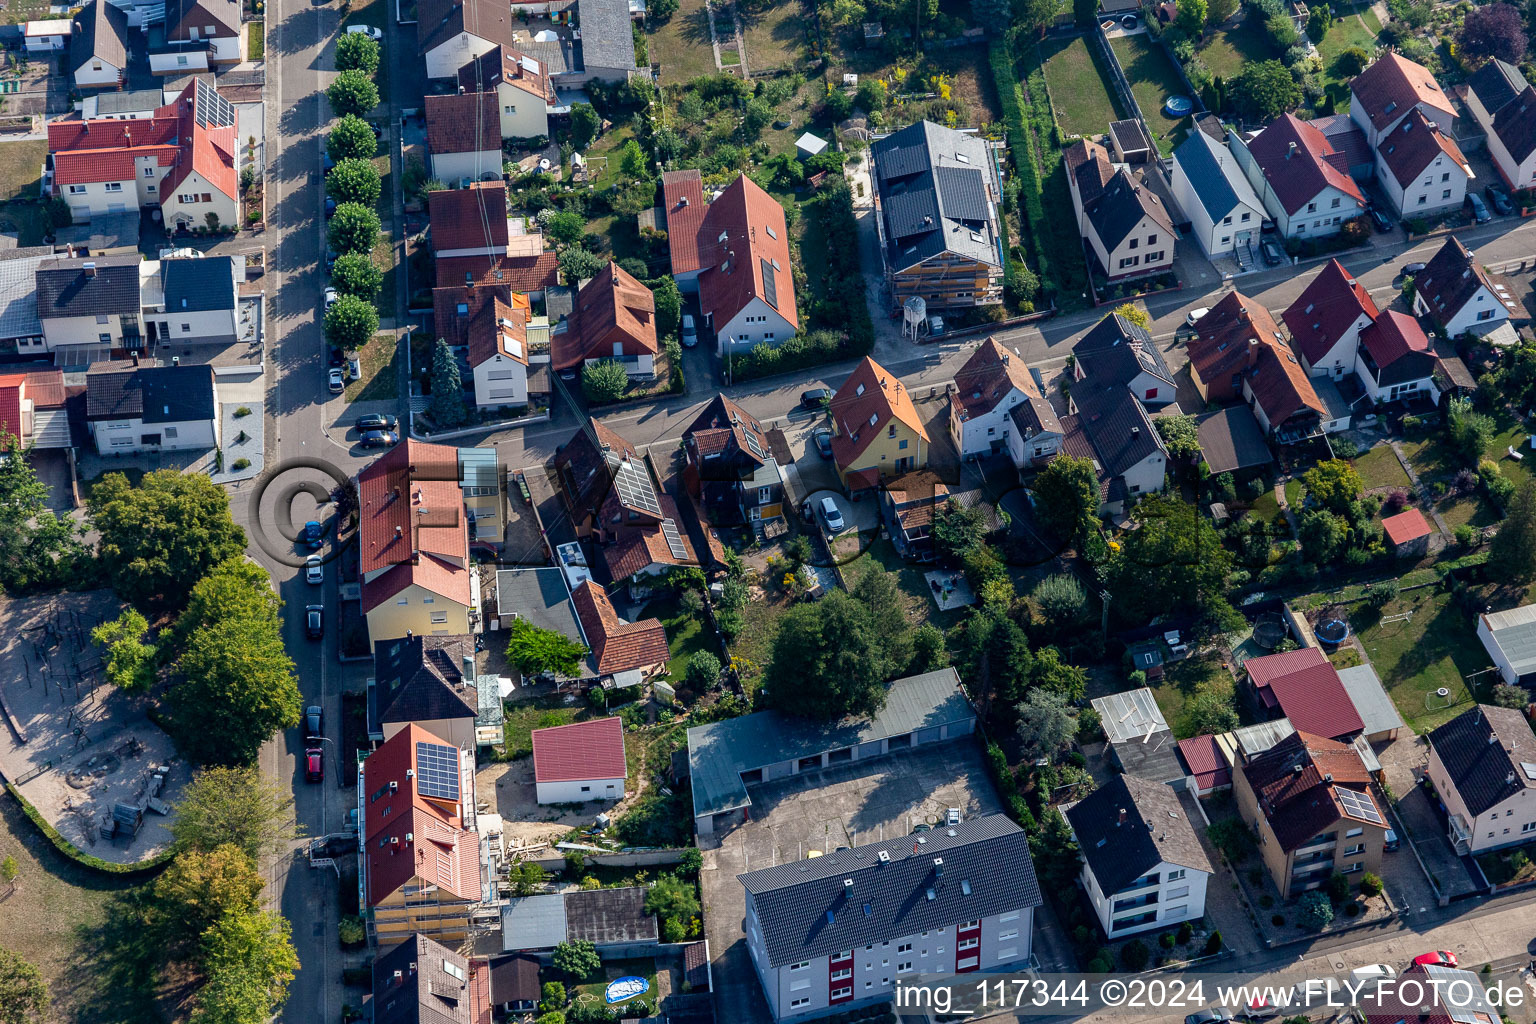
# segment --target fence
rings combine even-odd
[[[622,853],[587,853],[583,851],[571,851],[575,853],[581,853],[585,864],[612,867],[640,867],[675,864],[680,862],[685,851],[681,849],[659,849]],[[561,855],[526,859],[524,863],[534,863],[549,871],[559,871],[565,868],[565,857]]]

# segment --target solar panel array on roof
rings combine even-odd
[[[921,145],[898,146],[882,150],[878,163],[878,168],[883,182],[893,179],[920,173],[928,169],[928,159],[925,147]]]
[[[226,127],[236,125],[233,106],[213,88],[199,78],[196,82],[194,115],[198,124],[203,127]]]
[[[674,520],[668,518],[662,520],[661,527],[663,535],[673,556],[680,560],[688,560],[688,552],[683,543]]]
[[[1365,820],[1378,824],[1384,824],[1383,820],[1370,797],[1366,794],[1352,790],[1340,788],[1336,790],[1340,801],[1349,815],[1358,819]]]
[[[885,209],[892,234],[899,239],[932,231],[939,213],[934,193],[928,190],[888,195],[885,200]]]
[[[753,455],[760,460],[766,459],[767,455],[763,450],[755,431],[747,427],[741,432],[745,437],[748,448]]]
[[[772,261],[766,258],[760,260],[764,289],[764,298],[773,308],[778,309],[777,290],[775,268]]]
[[[985,222],[988,218],[988,207],[985,192],[985,181],[979,168],[969,167],[939,166],[935,172],[937,184],[942,193],[945,213],[950,218],[966,222]]]
[[[619,462],[616,468],[614,481],[619,493],[621,502],[627,506],[644,510],[659,517],[661,510],[658,499],[649,476],[644,469],[630,460],[626,459]]]
[[[417,791],[424,797],[454,801],[458,801],[460,794],[460,767],[457,747],[418,741],[416,748]]]

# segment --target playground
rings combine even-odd
[[[92,628],[120,613],[122,605],[110,591],[53,594],[20,600],[0,600],[0,750],[0,773],[67,839],[87,854],[112,862],[130,863],[147,859],[169,846],[168,814],[176,796],[190,776],[190,767],[177,756],[171,739],[146,716],[147,698],[122,693],[104,681],[100,652],[89,638]]]

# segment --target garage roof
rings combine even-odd
[[[695,817],[749,806],[750,801],[740,774],[770,765],[930,728],[975,720],[974,710],[960,689],[958,675],[952,667],[891,682],[884,708],[875,717],[828,723],[799,718],[771,710],[688,729],[689,762]]]

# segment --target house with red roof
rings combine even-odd
[[[650,379],[655,376],[655,358],[658,352],[654,293],[626,270],[611,261],[579,289],[572,312],[553,329],[549,338],[552,370],[573,378],[588,361],[612,360],[619,363],[631,378]]]
[[[433,177],[446,183],[475,182],[500,177],[502,172],[502,141],[499,128],[498,101],[495,92],[459,92],[446,95],[428,95],[422,100]]]
[[[573,606],[591,650],[599,675],[613,676],[616,687],[632,685],[665,670],[670,656],[664,627],[659,619],[653,617],[629,623],[619,616],[604,589],[589,579],[584,581],[572,591]]]
[[[164,6],[164,20],[158,32],[148,33],[148,59],[151,73],[161,76],[183,75],[231,66],[241,61],[241,6],[238,0],[167,0]]]
[[[580,803],[598,800],[615,801],[623,799],[627,774],[622,719],[616,716],[533,730],[531,736],[537,802],[541,804]]]
[[[1526,320],[1525,310],[1515,296],[1513,284],[1488,272],[1460,240],[1454,236],[1449,237],[1422,271],[1415,275],[1413,305],[1416,314],[1429,317],[1438,324],[1448,338],[1457,338],[1466,333],[1483,334],[1493,327],[1512,319]]]
[[[1287,717],[1298,731],[1338,740],[1349,740],[1363,731],[1364,724],[1336,670],[1325,654],[1319,648],[1307,647],[1287,652],[1248,659],[1243,666],[1259,707],[1274,717]]]
[[[1381,314],[1366,288],[1336,259],[1331,259],[1317,274],[1298,297],[1281,315],[1308,375],[1340,380],[1354,370],[1360,333]]]
[[[432,250],[437,259],[467,256],[498,256],[506,253],[510,234],[505,182],[497,180],[489,182],[473,182],[464,189],[438,189],[427,192]]]
[[[1204,796],[1219,789],[1230,789],[1232,785],[1232,770],[1215,736],[1203,734],[1178,741],[1178,751],[1182,762],[1194,782],[1193,790],[1196,796]]]
[[[479,617],[478,584],[468,556],[469,533],[463,498],[458,449],[406,439],[361,471],[358,476],[361,603],[372,642],[411,635],[457,635],[477,633]]]
[[[401,939],[415,933],[445,940],[465,938],[471,914],[492,892],[489,871],[475,824],[475,753],[450,744],[412,722],[383,743],[365,759],[357,776],[357,805],[359,809],[359,892],[371,939],[381,944]]]
[[[465,331],[467,358],[474,380],[475,404],[480,410],[526,406],[530,400],[529,309],[526,298],[514,292],[513,299],[524,301],[507,303],[494,295],[470,318]],[[547,371],[543,376],[542,394],[549,394]]]
[[[907,389],[899,379],[866,355],[831,399],[829,410],[833,423],[832,449],[834,461],[845,487],[851,492],[877,487],[883,478],[895,477],[927,465],[929,437]]]
[[[1398,557],[1420,558],[1427,554],[1428,541],[1434,530],[1419,509],[1411,508],[1399,514],[1383,518],[1382,524],[1386,539]]]
[[[1365,135],[1367,143],[1377,149],[1410,114],[1419,113],[1448,135],[1454,134],[1456,114],[1454,105],[1427,68],[1393,51],[1387,51],[1351,81],[1350,116]]]
[[[1243,374],[1256,360],[1260,346],[1285,346],[1285,338],[1270,312],[1261,304],[1235,290],[1222,297],[1195,325],[1195,334],[1186,342],[1192,379],[1200,396],[1213,404],[1238,401],[1242,395]]]
[[[51,448],[71,447],[71,439],[65,405],[65,388],[62,370],[47,369],[0,374],[0,432],[16,437],[24,447]]]
[[[233,106],[200,78],[189,84],[174,101],[157,109],[151,118],[124,120],[110,118],[54,121],[47,125],[53,194],[65,199],[76,223],[88,223],[93,215],[160,207],[165,225],[175,230],[206,225],[210,213],[225,225],[238,224],[238,179],[236,167],[236,120]]]
[[[500,112],[500,135],[502,139],[526,139],[549,134],[549,110],[557,105],[556,95],[546,64],[512,47],[499,44],[461,66],[458,72],[458,86],[467,93],[494,92]]]
[[[1053,456],[1059,445],[1060,429],[1056,414],[1020,356],[991,337],[983,340],[955,375],[955,387],[950,399],[949,431],[962,457],[1009,451],[1014,432],[1020,433],[1026,462]],[[1019,418],[1010,414],[1018,406],[1026,406]]]
[[[1387,310],[1361,332],[1356,364],[1356,375],[1370,398],[1377,403],[1410,400],[1426,394],[1437,405],[1442,391],[1435,385],[1434,376],[1439,360],[1429,339],[1415,318],[1397,310]]]
[[[1381,135],[1375,151],[1376,176],[1398,214],[1406,218],[1424,217],[1461,206],[1475,173],[1455,141],[1420,109],[1415,108],[1388,133]]]
[[[746,352],[762,342],[775,347],[796,334],[799,322],[784,210],[767,192],[743,174],[705,206],[700,171],[669,172],[662,176],[665,218],[674,277],[683,293],[698,293],[701,311],[716,337],[717,354]]]
[[[1253,411],[1255,420],[1266,435],[1281,444],[1290,444],[1349,428],[1350,408],[1339,400],[1330,405],[1319,393],[1291,348],[1285,345],[1261,345],[1249,348],[1254,358],[1243,371],[1243,397]],[[1333,387],[1328,381],[1322,381],[1319,386]]]
[[[1283,237],[1303,239],[1335,235],[1345,222],[1364,213],[1366,198],[1349,172],[1349,157],[1317,128],[1287,112],[1247,142],[1235,134],[1229,147]]]

